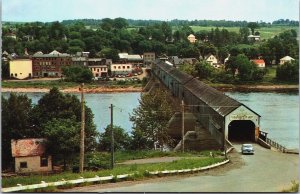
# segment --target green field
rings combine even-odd
[[[263,27],[256,30],[256,31],[260,32],[261,38],[263,39],[267,39],[271,38],[276,35],[277,35],[282,32],[288,30],[292,29],[296,30],[299,35],[299,28],[295,26],[273,26],[271,27]],[[194,32],[205,30],[203,31],[209,31],[213,28],[217,28],[213,26],[204,27],[202,26],[191,26]],[[222,28],[229,30],[227,31],[239,33],[239,31],[240,27],[219,27],[219,29],[224,29]]]

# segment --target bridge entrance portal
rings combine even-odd
[[[236,141],[240,142],[251,141],[255,142],[255,125],[252,121],[248,120],[235,120],[231,122],[230,123],[228,127],[228,137],[229,141]]]

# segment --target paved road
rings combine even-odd
[[[125,182],[102,185],[96,185],[85,187],[69,189],[63,191],[70,192],[279,192],[290,186],[292,180],[299,180],[298,172],[299,156],[295,154],[285,154],[263,148],[258,145],[254,145],[255,151],[255,155],[240,155],[240,145],[236,144],[235,145],[236,150],[229,154],[231,162],[225,166],[219,168],[189,176],[179,177],[168,177],[136,182]]]

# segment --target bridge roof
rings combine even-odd
[[[185,84],[185,88],[187,89],[197,97],[202,100],[202,101],[208,105],[222,116],[224,117],[240,106],[242,106],[240,105],[246,106],[241,103],[233,99],[219,91],[214,88],[211,87],[196,79],[194,79]]]
[[[193,79],[193,76],[187,74],[180,71],[175,68],[173,68],[169,73],[173,78],[183,85],[190,80]]]

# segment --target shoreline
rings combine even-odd
[[[299,85],[254,85],[222,85],[218,86],[211,86],[218,90],[222,92],[263,92],[298,92],[299,90]]]
[[[142,92],[142,87],[119,87],[115,88],[103,87],[98,87],[94,88],[84,88],[85,93],[118,93],[137,92]],[[28,92],[33,93],[46,93],[50,91],[50,89],[46,88],[1,88],[1,92],[9,92],[24,93]],[[66,93],[80,93],[79,88],[80,87],[70,87],[72,88],[59,89],[61,92]]]
[[[298,92],[299,90],[299,85],[255,85],[257,86],[249,85],[221,85],[217,86],[210,86],[222,92],[235,92],[233,91],[240,92]],[[103,87],[85,88],[85,93],[117,93],[138,92],[142,92],[144,88],[140,87],[133,87],[131,86],[127,87],[123,87],[119,86],[121,87],[113,87],[115,88],[107,87]],[[11,88],[3,87],[5,88],[1,88],[1,92],[9,92],[24,93],[28,92],[32,93],[36,92],[37,93],[45,93],[49,92],[50,89],[46,88],[33,88],[27,87],[21,88]],[[66,93],[80,93],[79,88],[80,87],[70,87],[68,88],[60,89],[61,92]]]

